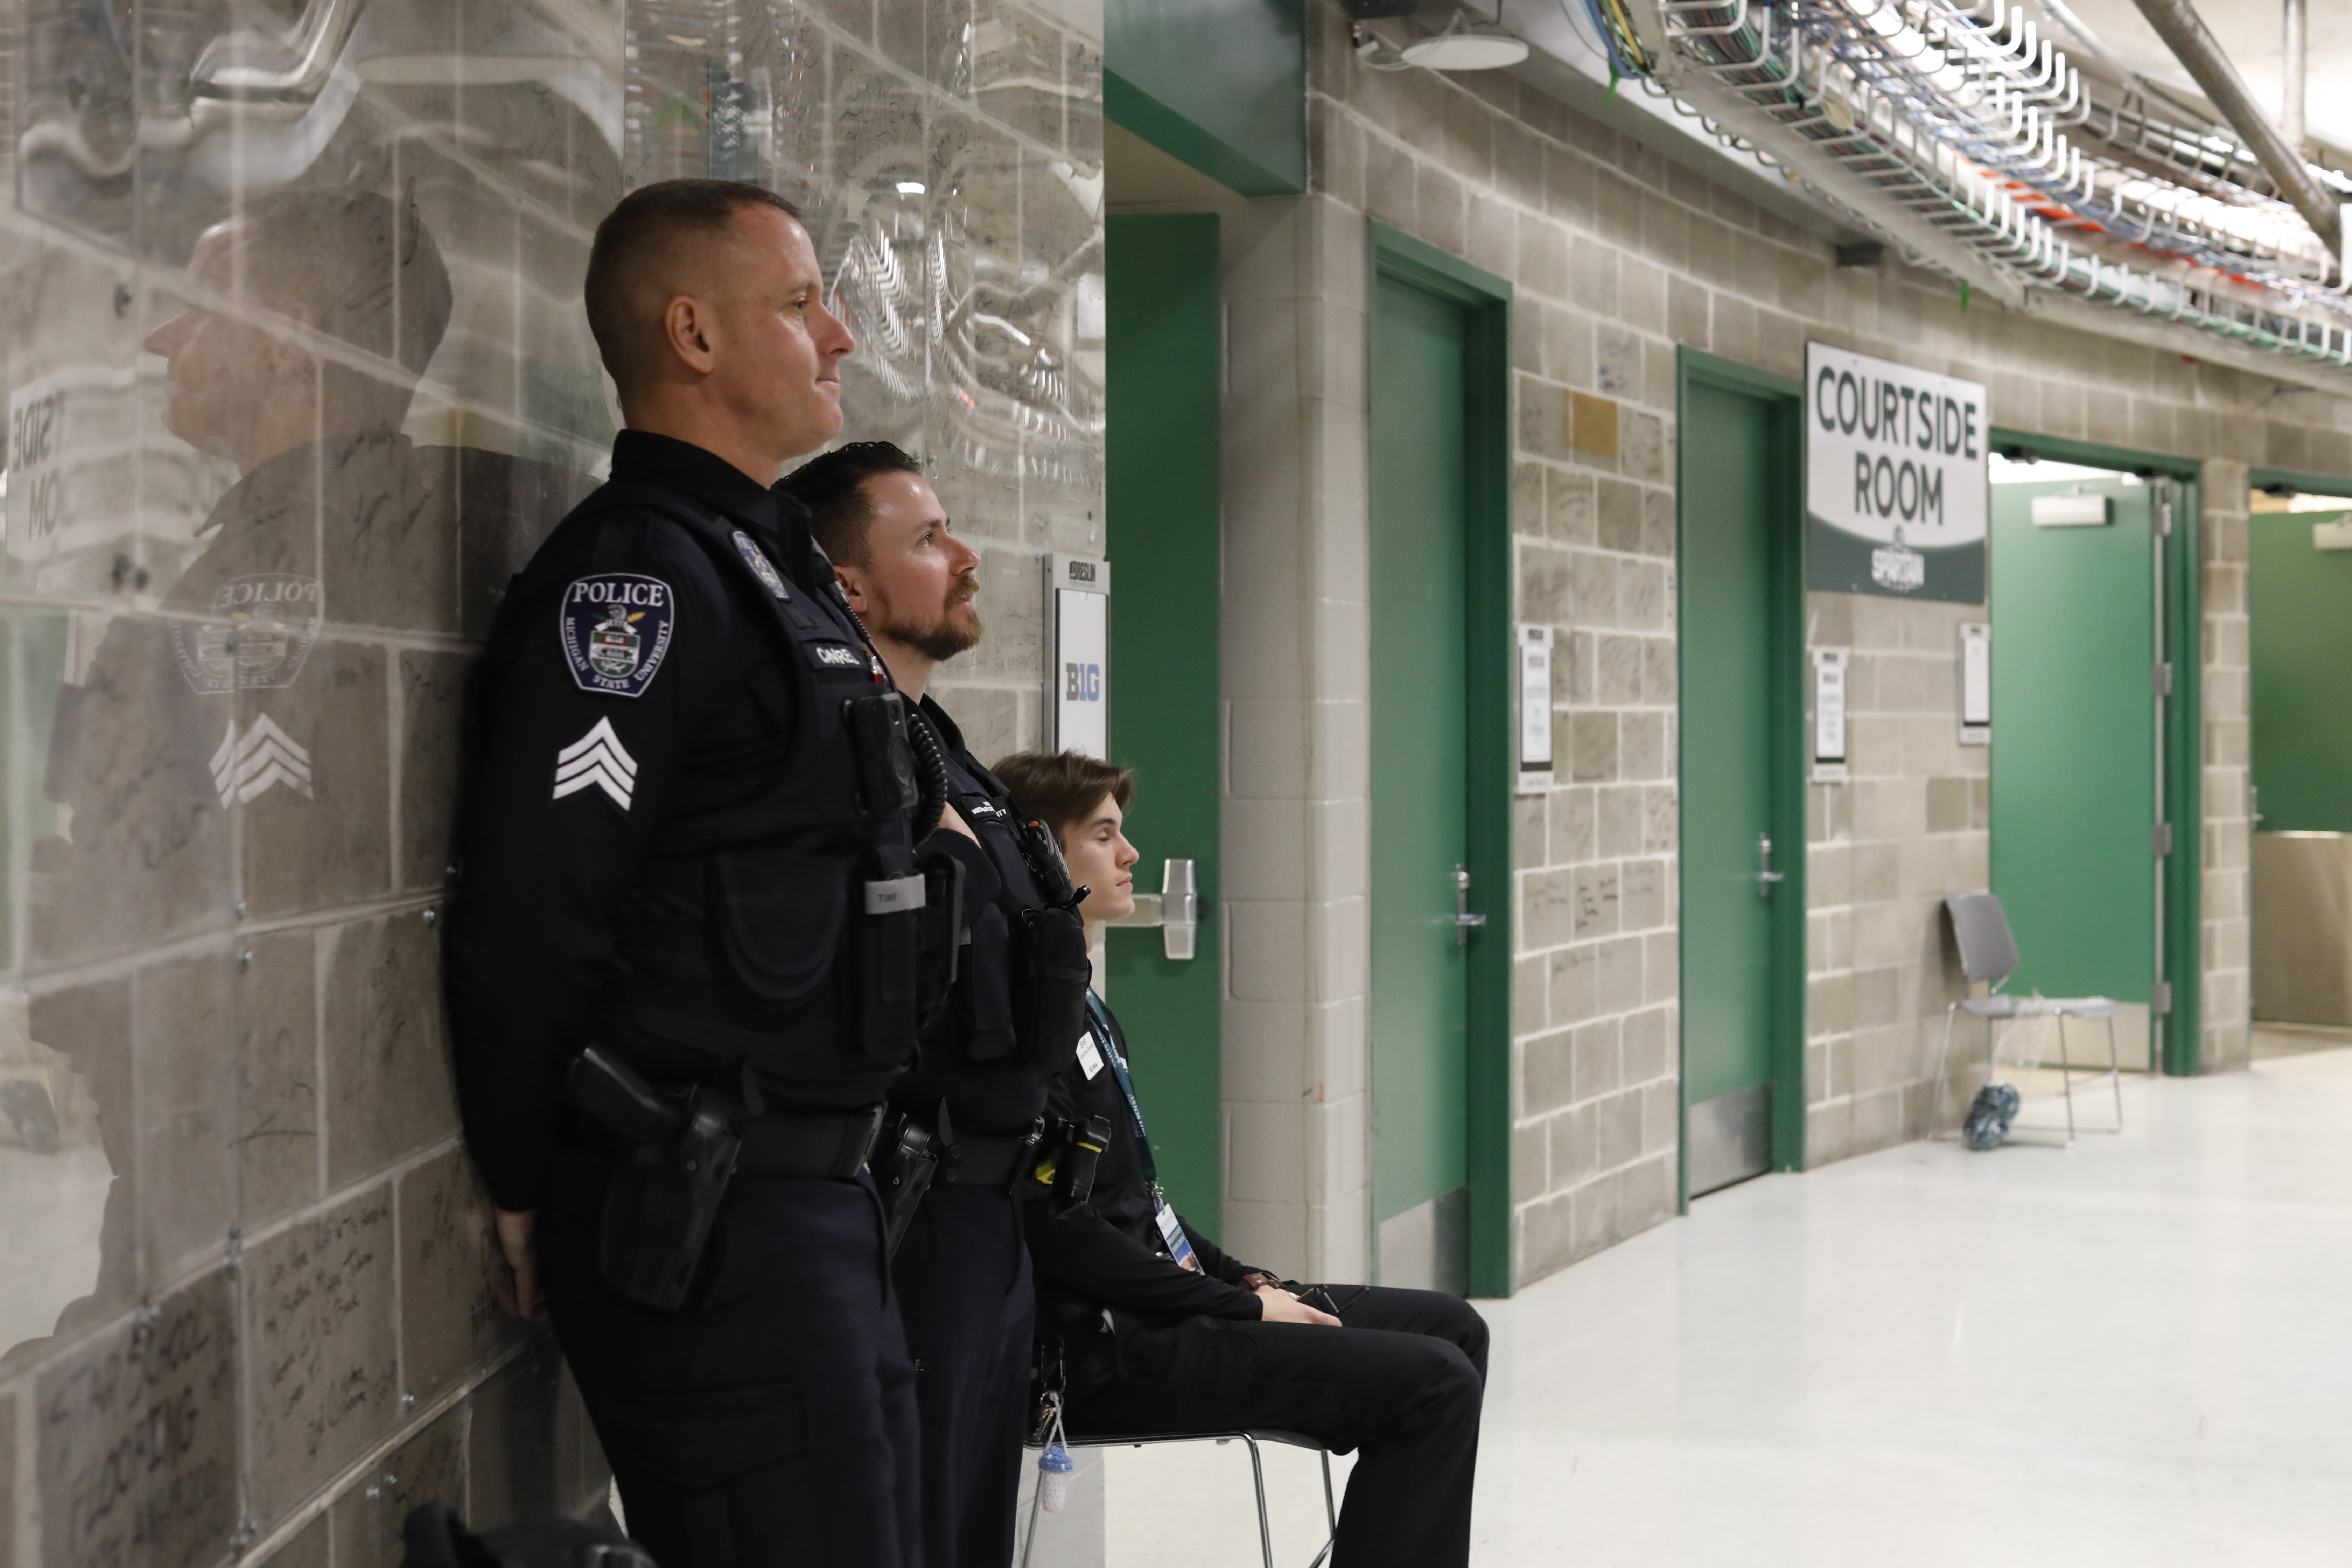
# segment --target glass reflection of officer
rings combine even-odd
[[[1307,1433],[1336,1452],[1360,1451],[1339,1521],[1333,1568],[1444,1568],[1468,1563],[1472,1494],[1487,1348],[1486,1326],[1467,1301],[1440,1292],[1339,1285],[1296,1286],[1227,1257],[1168,1205],[1158,1184],[1123,1034],[1108,1006],[1095,999],[1076,1063],[1053,1084],[1053,1114],[1064,1118],[1100,1117],[1112,1130],[1084,1203],[1041,1196],[1030,1205],[1026,1235],[1036,1266],[1048,1386],[1060,1384],[1070,1435],[1221,1433],[1266,1428]],[[1126,769],[1066,752],[1009,756],[996,766],[1023,812],[1054,826],[1075,879],[1091,889],[1080,908],[1091,922],[1118,919],[1134,909],[1131,869],[1139,856],[1121,831],[1134,781]]]
[[[964,866],[963,906],[969,934],[950,1005],[925,1034],[919,1065],[893,1089],[892,1108],[936,1152],[929,1190],[908,1220],[894,1262],[922,1415],[925,1546],[929,1568],[999,1568],[1010,1561],[1035,1306],[1014,1184],[1034,1165],[1047,1073],[1066,1062],[1081,1028],[1087,972],[1083,925],[1071,910],[1057,859],[1037,864],[1038,845],[1024,845],[1003,786],[967,750],[959,729],[933,697],[924,696],[920,710],[945,743],[954,816],[933,841],[955,852]],[[816,532],[903,692],[922,694],[935,668],[979,641],[977,552],[953,535],[948,517],[913,458],[889,443],[865,441],[820,457],[792,474],[780,488],[809,505]]]
[[[816,254],[792,205],[748,184],[677,179],[635,191],[598,227],[585,283],[589,321],[625,413],[608,482],[560,526],[505,597],[481,670],[476,763],[446,939],[446,980],[468,1144],[495,1202],[510,1306],[551,1317],[617,1480],[632,1531],[667,1568],[806,1563],[888,1568],[916,1563],[913,1379],[887,1281],[882,1212],[865,1168],[887,1083],[912,1055],[920,878],[913,872],[903,715],[809,535],[804,510],[769,491],[781,466],[838,431],[838,363],[854,343],[825,306]]]
[[[449,552],[455,520],[434,508],[402,424],[452,314],[452,287],[437,246],[413,209],[362,186],[289,188],[257,197],[200,237],[188,261],[188,306],[154,328],[142,346],[167,363],[162,423],[174,437],[238,471],[196,532],[203,549],[164,592],[161,615],[114,617],[82,677],[58,689],[46,773],[49,795],[66,805],[66,836],[42,841],[34,861],[48,889],[28,922],[34,1038],[68,1054],[96,1100],[112,1168],[94,1298],[67,1310],[70,1321],[138,1294],[142,1219],[150,1267],[169,1270],[230,1223],[229,1182],[149,1155],[146,1194],[133,1192],[131,1045],[77,989],[41,977],[225,928],[232,907],[260,921],[383,895],[391,889],[383,719],[350,688],[369,655],[320,637],[327,619],[426,632],[446,629],[448,616],[419,597],[421,584],[455,591],[432,561]],[[313,1159],[309,1088],[264,1076],[238,1089],[242,1126],[271,1130],[233,1141],[251,1192],[293,1162]],[[142,1069],[194,1086],[219,1043],[198,1027],[159,1030]],[[229,1142],[216,1126],[186,1146],[189,1160],[223,1159]],[[154,1215],[177,1211],[182,1234],[159,1243]],[[158,1179],[185,1194],[169,1202]]]

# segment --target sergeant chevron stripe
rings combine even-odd
[[[558,752],[552,800],[559,800],[592,787],[600,788],[624,812],[630,810],[637,766],[611,726],[609,718],[601,718],[586,735]]]
[[[257,716],[241,739],[232,718],[223,742],[209,764],[224,809],[239,802],[249,803],[276,785],[283,784],[306,798],[313,796],[310,756],[266,714]]]

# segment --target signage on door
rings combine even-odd
[[[1045,710],[1052,719],[1051,742],[1055,748],[1100,759],[1108,758],[1108,564],[1100,559],[1056,553],[1049,557],[1053,622]]]
[[[1804,396],[1808,584],[1811,588],[1973,604],[1984,603],[1989,501],[1987,463],[1990,418],[1985,386],[1815,342],[1808,343]]]

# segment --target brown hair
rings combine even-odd
[[[632,319],[632,294],[640,287],[639,275],[674,241],[687,236],[713,237],[725,233],[744,206],[767,205],[799,222],[802,211],[793,204],[766,188],[746,183],[706,178],[677,178],[647,184],[625,195],[597,226],[592,245],[584,285],[585,305],[592,332],[608,371],[626,393],[647,323]]]
[[[864,487],[869,479],[890,473],[921,474],[921,461],[889,441],[856,441],[814,458],[781,480],[776,489],[798,500],[810,510],[812,533],[834,563],[863,568],[870,562],[869,536],[875,508]]]
[[[1073,752],[1017,752],[1001,760],[993,766],[1023,816],[1041,819],[1059,837],[1080,825],[1107,795],[1125,812],[1135,792],[1132,770]]]

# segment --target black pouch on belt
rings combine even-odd
[[[687,1302],[719,1208],[735,1172],[745,1106],[730,1095],[698,1085],[677,1101],[653,1089],[626,1066],[590,1048],[574,1066],[566,1085],[566,1102],[635,1146],[620,1157],[608,1184],[599,1237],[598,1271],[606,1285],[629,1299],[656,1309],[675,1310]]]
[[[920,975],[923,913],[927,900],[926,879],[909,847],[887,844],[875,847],[861,859],[859,881],[853,886],[854,912],[851,923],[850,1025],[844,1040],[855,1060],[878,1067],[895,1066],[905,1061],[914,1047],[922,1005]]]
[[[1087,1028],[1086,1000],[1092,976],[1084,923],[1074,909],[1046,908],[1023,910],[1020,938],[1016,945],[1013,993],[1014,1031],[1024,1066],[1041,1074],[1063,1072],[1075,1061],[1078,1039]]]

